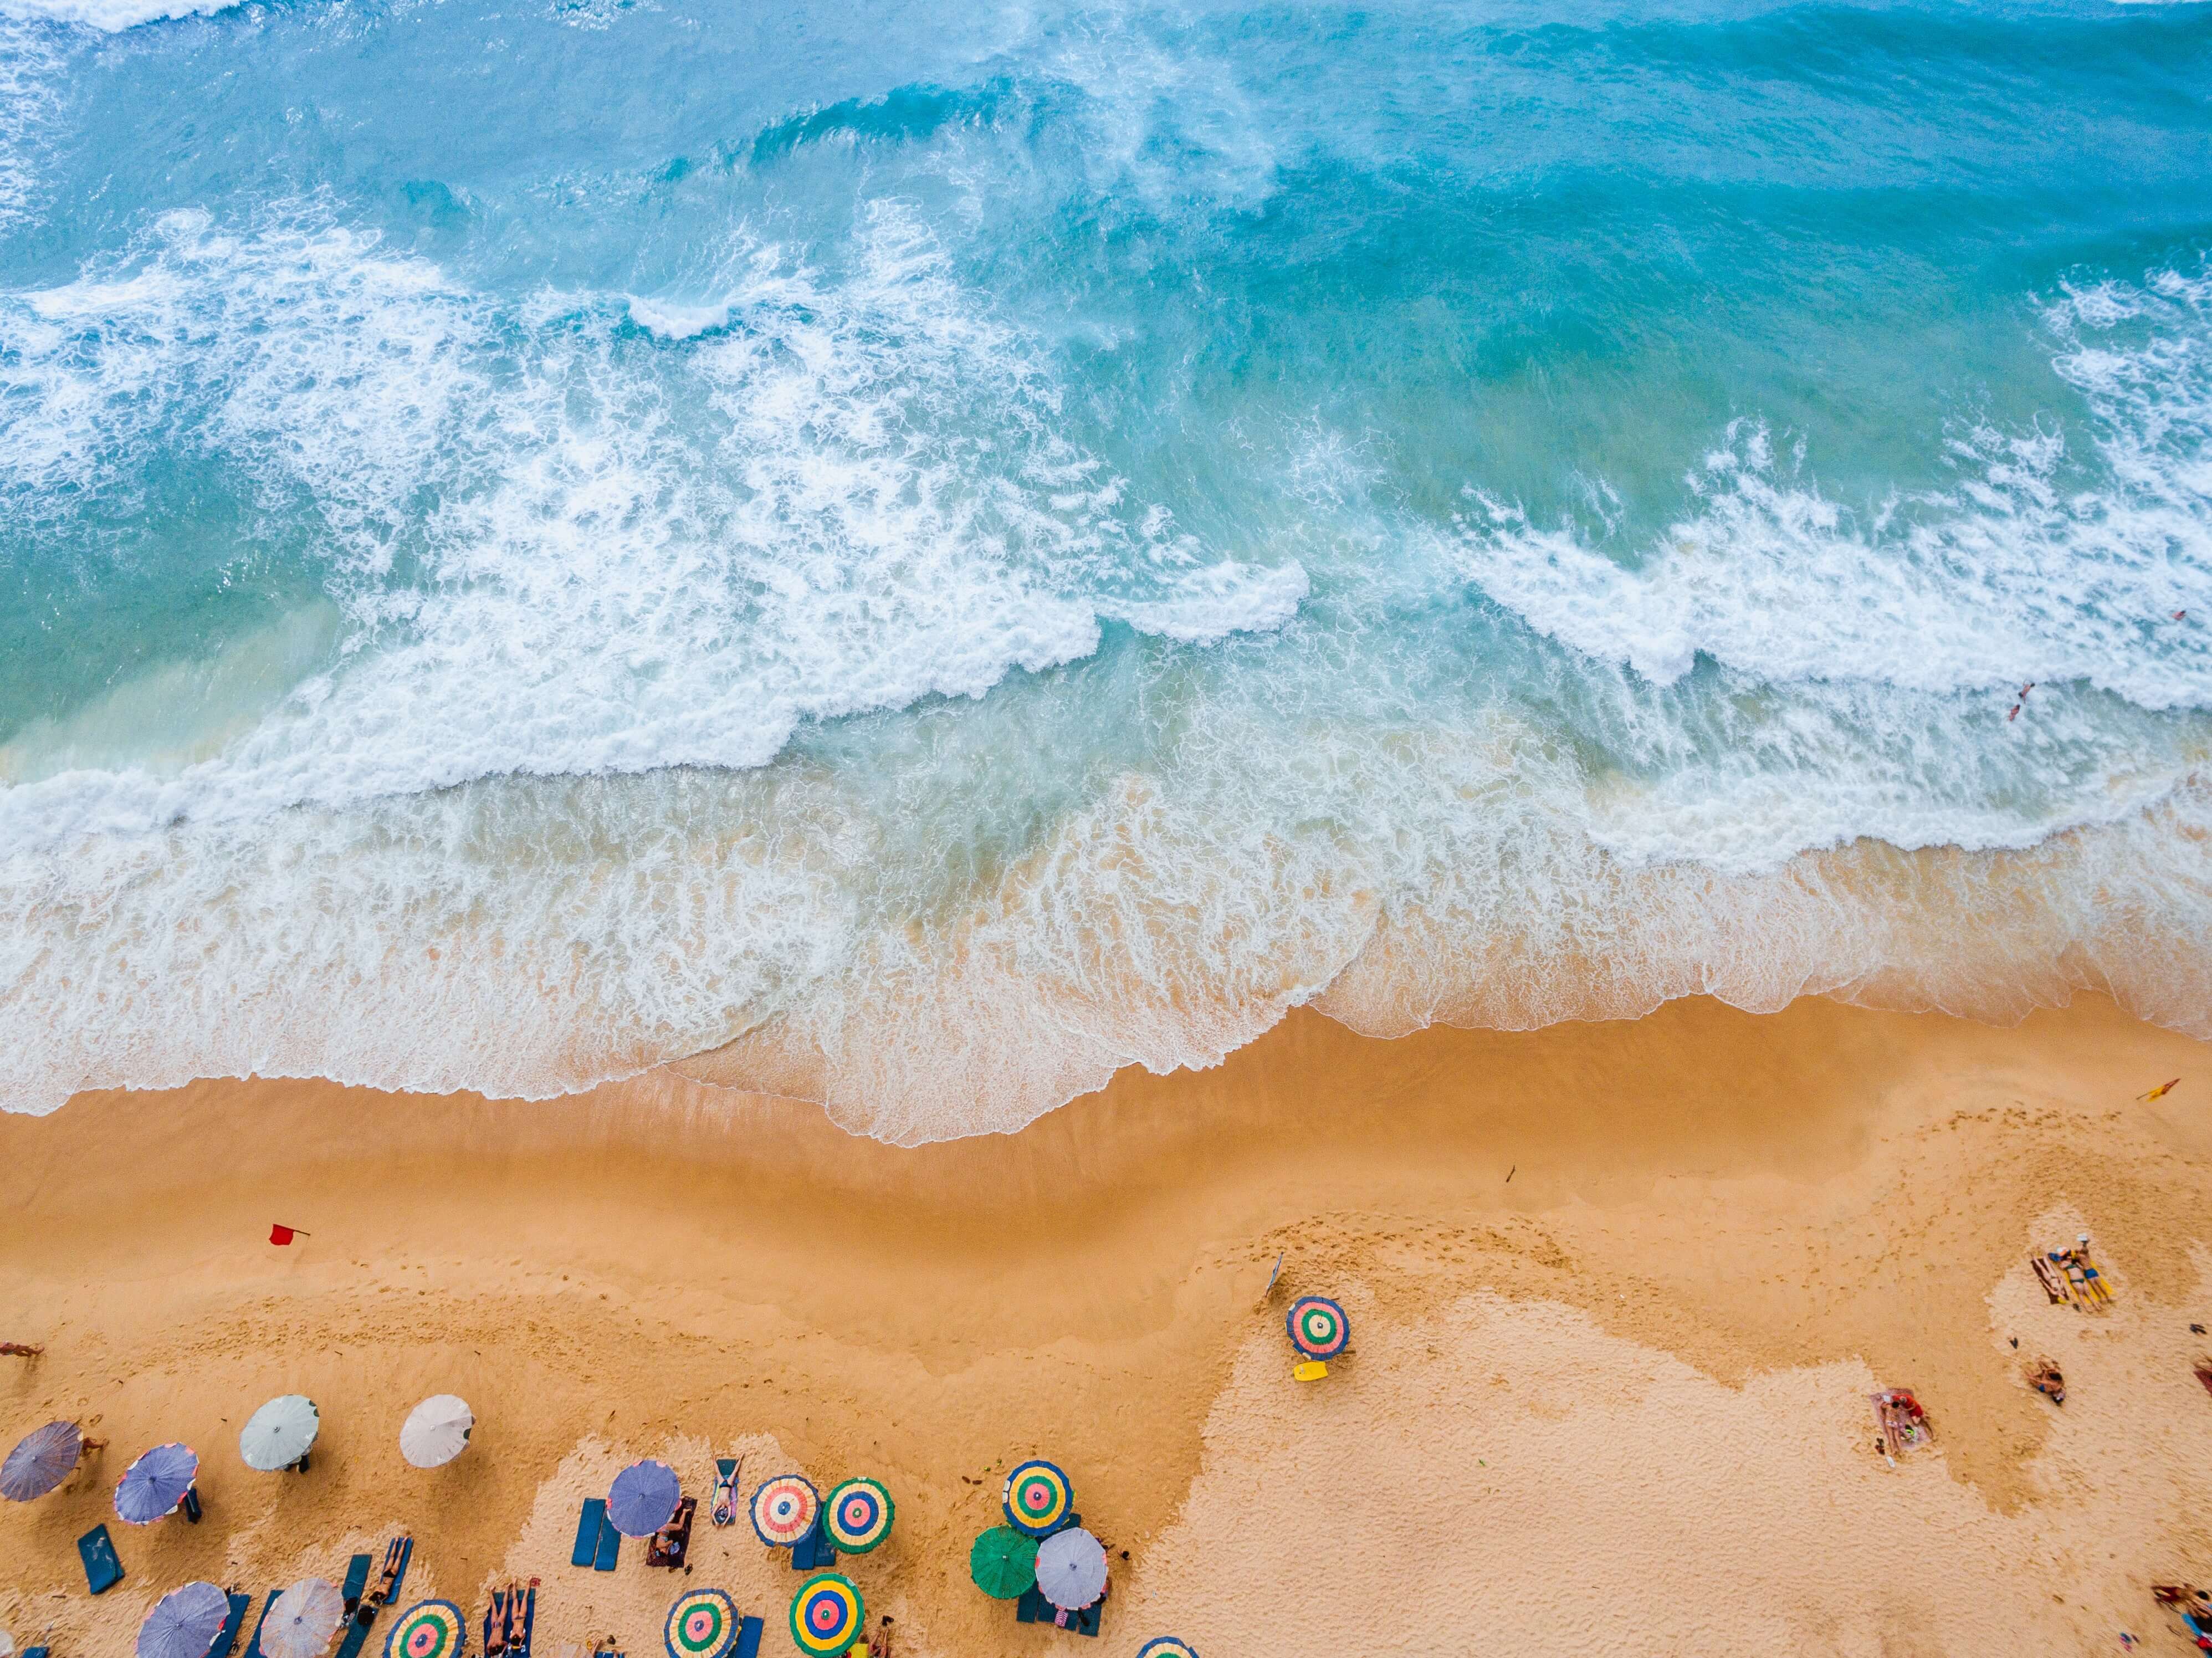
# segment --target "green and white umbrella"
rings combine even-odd
[[[468,1444],[474,1418],[467,1402],[449,1394],[428,1398],[415,1408],[401,1429],[399,1441],[404,1457],[412,1465],[421,1468],[434,1468],[455,1459]]]
[[[273,1398],[256,1411],[242,1430],[240,1441],[240,1455],[249,1468],[270,1473],[289,1468],[307,1455],[319,1430],[319,1412],[313,1400],[302,1395],[292,1394]]]

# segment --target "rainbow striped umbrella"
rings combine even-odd
[[[424,1600],[410,1607],[395,1624],[385,1644],[385,1658],[458,1658],[465,1643],[466,1622],[460,1608],[448,1600]]]
[[[799,1651],[811,1658],[842,1658],[860,1637],[866,1614],[860,1591],[849,1580],[839,1574],[825,1573],[809,1578],[800,1588],[792,1602],[790,1625],[793,1638]]]
[[[872,1551],[885,1540],[892,1524],[896,1508],[887,1491],[878,1481],[854,1478],[834,1488],[824,1503],[823,1525],[836,1548],[848,1553],[860,1554]]]
[[[1195,1649],[1182,1640],[1172,1637],[1159,1637],[1149,1642],[1138,1651],[1137,1658],[1199,1658]]]
[[[1348,1321],[1340,1305],[1330,1299],[1309,1296],[1294,1302],[1286,1316],[1286,1329],[1293,1345],[1310,1357],[1326,1360],[1343,1352],[1348,1339]]]
[[[1048,1461],[1033,1459],[1018,1465],[1008,1474],[1002,1496],[1002,1506],[1011,1526],[1031,1537],[1045,1537],[1056,1528],[1070,1512],[1073,1498],[1072,1487],[1064,1473]]]
[[[815,1488],[801,1476],[788,1474],[767,1480],[755,1492],[750,1509],[752,1522],[760,1539],[770,1547],[792,1547],[813,1532],[820,1512],[820,1497]]]
[[[671,1658],[726,1658],[734,1647],[739,1633],[738,1612],[730,1596],[718,1588],[702,1588],[681,1595],[672,1606],[665,1627],[665,1643]]]
[[[194,1485],[198,1466],[196,1454],[180,1442],[157,1445],[142,1455],[126,1470],[117,1488],[113,1503],[119,1517],[134,1525],[149,1525],[173,1513]]]

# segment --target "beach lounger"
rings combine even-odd
[[[1040,1589],[1034,1586],[1024,1590],[1017,1601],[1017,1622],[1038,1623],[1061,1628],[1073,1633],[1096,1637],[1100,1631],[1103,1600],[1080,1611],[1064,1613],[1047,1600]]]
[[[792,1565],[795,1570],[808,1571],[832,1567],[837,1563],[838,1556],[823,1527],[817,1521],[815,1529],[792,1548]]]
[[[241,1592],[231,1592],[228,1596],[229,1612],[206,1658],[229,1658],[252,1607],[252,1596]]]
[[[358,1658],[368,1637],[369,1624],[358,1619],[362,1598],[367,1588],[373,1564],[371,1557],[364,1553],[352,1556],[342,1588],[347,1611],[343,1638],[337,1649],[338,1658]]]
[[[269,1612],[283,1590],[270,1590],[264,1601],[243,1658],[264,1658],[261,1645],[261,1635]]]
[[[696,1497],[681,1498],[671,1523],[672,1533],[664,1543],[661,1533],[648,1539],[646,1564],[649,1567],[681,1568],[687,1565],[690,1537],[697,1505]]]
[[[601,1531],[604,1527],[606,1504],[604,1498],[593,1497],[584,1500],[572,1550],[571,1564],[579,1567],[592,1567],[599,1552]]]
[[[89,1592],[95,1596],[103,1594],[123,1580],[125,1573],[105,1523],[97,1526],[77,1540],[77,1549],[87,1576]]]
[[[509,1647],[511,1658],[531,1658],[532,1644],[534,1636],[534,1623],[537,1588],[534,1582],[523,1590],[522,1629],[519,1640]]]
[[[622,1534],[606,1516],[603,1505],[599,1522],[599,1528],[593,1563],[596,1570],[608,1573],[616,1570],[618,1561]]]
[[[733,1525],[738,1516],[737,1489],[740,1461],[737,1459],[716,1459],[717,1478],[714,1489],[710,1514],[711,1524],[719,1528]]]
[[[50,1658],[51,1649],[42,1645],[24,1649],[19,1658]]]
[[[757,1616],[741,1616],[738,1637],[733,1658],[757,1658],[764,1630],[763,1621]]]
[[[388,1583],[384,1581],[385,1574],[380,1570],[376,1581],[366,1590],[354,1616],[365,1625],[372,1624],[378,1614],[398,1595],[411,1559],[414,1540],[411,1534],[404,1534],[388,1542],[385,1561],[390,1575]]]

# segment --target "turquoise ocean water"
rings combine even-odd
[[[1688,993],[1771,1009],[1808,990],[2005,1019],[2091,986],[2200,1035],[2212,1019],[2212,4],[1394,3],[1281,7],[294,0],[171,16],[156,0],[0,0],[0,1105],[46,1110],[77,1089],[253,1072],[541,1096],[732,1043],[732,1073],[824,1100],[842,1122],[908,1142],[1019,1125],[1125,1065],[1208,1064],[1304,1002],[1373,1032],[1633,1015]]]

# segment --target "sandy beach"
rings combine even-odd
[[[553,1104],[380,1095],[309,1082],[210,1082],[169,1093],[82,1096],[49,1118],[0,1118],[0,1336],[47,1346],[0,1370],[7,1440],[61,1416],[112,1442],[55,1497],[0,1509],[0,1628],[65,1658],[125,1653],[159,1594],[201,1576],[261,1594],[407,1530],[417,1541],[406,1595],[447,1595],[478,1616],[495,1582],[540,1577],[539,1655],[606,1637],[648,1656],[679,1588],[720,1583],[790,1653],[783,1620],[796,1576],[744,1528],[699,1528],[692,1576],[647,1570],[634,1544],[611,1575],[568,1564],[578,1503],[636,1456],[665,1456],[703,1497],[715,1455],[744,1455],[745,1475],[878,1476],[899,1503],[891,1540],[848,1569],[907,1658],[1060,1651],[1077,1637],[1021,1625],[967,1582],[968,1540],[995,1518],[1003,1471],[1030,1454],[1060,1461],[1114,1564],[1101,1655],[1173,1632],[1207,1654],[2043,1653],[2189,1649],[2148,1585],[2212,1575],[2212,1400],[2191,1374],[2212,1308],[2202,1221],[2212,1181],[2202,1046],[2092,999],[2009,1029],[1808,1001],[1765,1017],[1688,1001],[1635,1023],[1370,1040],[1304,1013],[1210,1072],[1123,1076],[1020,1133],[902,1150],[847,1136],[811,1105],[735,1093],[670,1069]],[[131,1456],[171,1437],[201,1452],[205,1523],[122,1526],[109,1497]],[[238,1460],[239,1426],[264,1398],[290,1390],[318,1400],[325,1425],[308,1474],[257,1475]],[[1354,1351],[1319,1385],[1292,1382],[1285,1295],[1338,1297],[1352,1315]],[[425,1473],[398,1457],[397,1428],[416,1400],[444,1390],[468,1398],[479,1425],[459,1460]],[[2119,1293],[2106,1314],[2048,1304],[2027,1256],[2087,1230]],[[1877,1451],[1869,1391],[1916,1388],[1938,1442],[1891,1463]],[[87,1596],[71,1541],[106,1520],[129,1575],[101,1600]],[[2019,1366],[2041,1352],[2066,1370],[2063,1410],[2029,1391]],[[272,1221],[308,1234],[273,1248]]]

